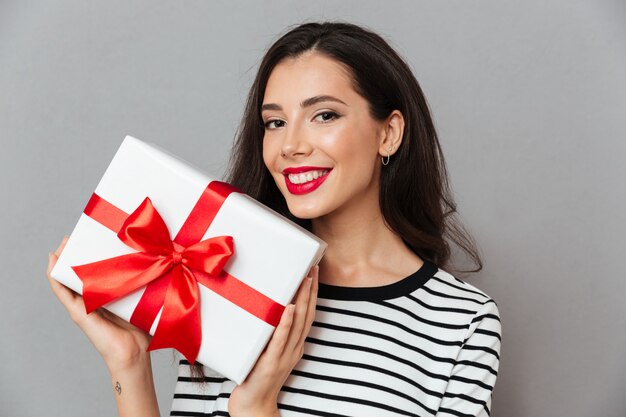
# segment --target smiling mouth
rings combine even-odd
[[[290,193],[298,195],[310,193],[316,189],[325,181],[332,169],[326,169],[322,170],[317,170],[309,171],[305,173],[284,175],[287,188]]]
[[[330,170],[326,169],[324,170],[319,170],[309,171],[305,173],[297,174],[288,174],[288,178],[292,183],[297,184],[303,184],[314,180],[327,174]]]

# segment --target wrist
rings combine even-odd
[[[123,376],[134,376],[151,374],[151,358],[149,352],[143,352],[138,355],[121,360],[111,361],[105,361],[110,374],[112,378]]]
[[[111,388],[116,401],[119,417],[134,417],[138,416],[147,417],[160,417],[149,355],[147,355],[127,365],[118,368],[108,369],[111,373]]]

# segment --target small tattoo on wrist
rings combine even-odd
[[[121,385],[118,380],[117,382],[116,380],[116,384],[114,388],[115,390],[118,394],[119,395],[121,395],[122,389]]]

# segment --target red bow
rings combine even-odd
[[[71,267],[83,282],[83,295],[87,314],[152,282],[166,289],[161,316],[148,350],[172,347],[181,352],[191,363],[195,362],[201,344],[201,332],[199,302],[199,293],[196,275],[202,276],[208,274],[211,279],[220,279],[222,269],[233,253],[233,240],[231,236],[217,236],[185,247],[171,240],[167,225],[147,197],[135,211],[127,217],[117,235],[121,241],[140,252],[115,257],[83,265]]]

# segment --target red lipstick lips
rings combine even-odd
[[[298,195],[309,193],[318,188],[325,180],[332,169],[333,168],[321,167],[304,166],[300,167],[287,168],[283,170],[286,185],[290,193]],[[327,171],[324,175],[310,181],[300,184],[293,183],[289,178],[289,174],[298,174],[310,171],[321,171],[323,170]]]

